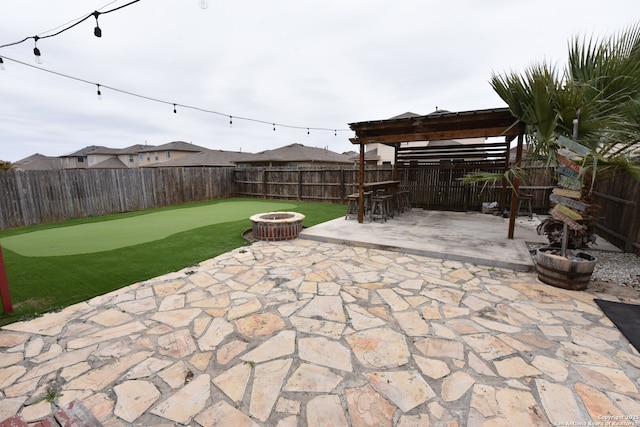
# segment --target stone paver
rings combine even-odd
[[[297,239],[289,242],[258,242],[179,271],[142,282],[33,320],[0,327],[0,421],[19,415],[30,423],[51,419],[57,410],[77,398],[104,426],[220,426],[275,427],[332,425],[350,427],[606,425],[607,420],[640,425],[640,356],[593,302],[594,294],[552,288],[537,281],[535,274],[480,266],[396,252]],[[624,301],[640,304],[640,296]]]

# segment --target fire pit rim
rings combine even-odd
[[[304,215],[296,212],[285,212],[279,211],[277,212],[273,212],[259,213],[251,216],[250,219],[252,222],[271,223],[285,223],[302,221],[305,217]],[[269,218],[270,215],[278,218]]]

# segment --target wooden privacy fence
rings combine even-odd
[[[640,255],[640,182],[629,175],[622,175],[614,178],[597,182],[594,193],[594,203],[599,207],[597,227],[598,234],[626,252],[633,252]]]
[[[234,196],[233,168],[201,167],[203,168],[147,168],[125,169],[83,169],[44,171],[6,172],[0,173],[0,229],[93,216],[187,203],[204,200],[224,198]]]
[[[198,167],[193,168],[88,169],[52,171],[0,172],[0,229],[129,211],[237,196],[338,203],[346,203],[346,196],[357,191],[358,169],[354,167],[333,168],[327,167],[293,169],[289,168],[235,168]],[[480,211],[484,202],[500,201],[501,185],[464,184],[458,179],[475,170],[501,172],[497,164],[493,170],[485,163],[481,165],[465,162],[440,162],[427,165],[411,166],[397,170],[401,189],[409,190],[413,206],[426,209],[464,211]],[[594,197],[600,207],[598,224],[599,234],[620,248],[640,254],[640,183],[629,176],[621,176],[598,183]],[[527,177],[525,185],[533,188],[533,211],[546,215],[549,211],[549,191],[553,180],[543,167],[524,166]],[[370,166],[365,169],[365,182],[387,181],[393,178],[392,166]]]
[[[398,170],[398,178],[401,182],[400,188],[410,191],[412,206],[435,210],[450,210],[457,211],[480,210],[483,202],[500,201],[501,187],[481,184],[464,184],[459,180],[471,172],[480,170],[469,162],[440,162],[431,164],[425,164],[417,167],[403,168]],[[482,171],[500,173],[504,170],[502,165],[494,165],[490,167],[485,166]]]
[[[482,210],[482,203],[501,202],[502,183],[481,183],[465,184],[460,180],[471,172],[485,172],[502,174],[503,166],[501,162],[490,164],[486,162],[440,162],[414,167],[399,169],[398,176],[401,181],[400,187],[410,191],[412,206],[435,210],[470,211]],[[522,184],[532,195],[532,210],[539,213],[547,213],[549,209],[548,197],[552,180],[544,167],[523,167],[527,178]],[[506,206],[509,206],[509,200],[514,195],[508,186],[506,192]]]
[[[481,210],[483,202],[500,201],[501,185],[464,184],[459,180],[470,172],[478,170],[501,173],[503,165],[494,163],[490,168],[485,161],[477,164],[472,162],[440,162],[412,167],[398,169],[398,180],[400,180],[400,189],[409,190],[413,206],[427,209],[463,211],[470,210]],[[239,168],[235,170],[235,194],[241,196],[345,203],[347,195],[357,192],[358,180],[358,168],[312,168],[298,169],[269,167],[271,168]],[[365,170],[365,182],[387,181],[393,179],[393,170],[391,166],[368,166]],[[543,173],[544,168],[527,168],[529,178],[527,184],[533,186],[550,186],[550,179]],[[541,188],[533,190],[534,197],[533,204],[534,210],[541,212],[548,210],[548,194]]]
[[[358,180],[358,168],[305,168],[297,169],[273,168],[236,168],[235,173],[235,195],[242,196],[283,199],[290,199],[337,203],[345,203],[347,195],[357,192]],[[365,182],[391,180],[394,172],[390,166],[383,167],[368,167],[365,171]]]

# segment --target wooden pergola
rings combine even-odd
[[[477,148],[481,148],[485,156],[493,150],[494,159],[498,153],[504,160],[504,171],[509,168],[509,150],[510,142],[517,138],[516,164],[521,163],[525,125],[513,116],[508,108],[491,109],[456,112],[442,111],[423,116],[405,117],[353,123],[348,124],[355,133],[355,138],[351,138],[351,143],[360,145],[359,158],[359,198],[358,221],[362,224],[364,217],[364,195],[365,145],[377,143],[395,147],[393,177],[397,179],[398,160],[402,158],[401,143],[412,142],[424,142],[423,146],[413,143],[411,148],[403,149],[411,151],[404,158],[411,163],[433,158],[436,148],[427,146],[429,141],[436,141],[484,137],[505,137],[505,143],[497,144],[478,144],[474,147],[466,146],[456,155],[463,160],[474,155],[471,149],[478,153]],[[512,239],[513,235],[518,201],[516,197],[512,197],[511,202],[508,238]],[[519,182],[516,178],[513,183],[515,194],[518,192]],[[503,195],[506,186],[503,181]]]

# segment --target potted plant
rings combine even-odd
[[[637,160],[640,149],[640,26],[636,25],[614,36],[598,40],[582,40],[577,37],[570,43],[568,65],[560,73],[554,66],[544,63],[532,65],[522,73],[493,74],[490,82],[493,88],[509,107],[513,115],[527,125],[526,139],[527,160],[541,162],[558,178],[558,189],[552,196],[552,216],[540,225],[539,232],[549,237],[550,247],[538,251],[538,264],[543,263],[550,269],[538,275],[543,282],[571,289],[585,289],[589,279],[584,280],[583,273],[590,275],[597,260],[571,249],[579,249],[593,241],[597,207],[592,204],[591,196],[598,179],[623,172],[632,174],[636,179],[640,179],[640,165]],[[520,165],[516,165],[503,176],[508,181],[521,175]],[[483,174],[467,177],[467,181],[494,179]],[[573,283],[577,272],[582,277],[578,284]],[[567,277],[564,281],[549,277],[554,275]]]

